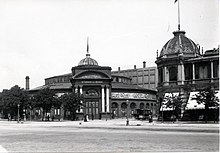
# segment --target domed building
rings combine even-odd
[[[50,77],[45,79],[45,85],[29,90],[29,93],[34,94],[40,90],[48,87],[56,92],[57,95],[60,96],[64,94],[73,92],[83,94],[84,98],[84,107],[83,107],[77,111],[77,118],[82,120],[85,115],[88,115],[89,119],[94,119],[111,118],[109,117],[118,118],[127,116],[132,117],[132,114],[136,113],[136,109],[146,109],[151,111],[155,116],[157,111],[156,102],[156,91],[140,87],[131,83],[131,78],[121,75],[112,75],[111,71],[111,67],[107,66],[99,66],[97,61],[95,59],[91,58],[87,47],[87,52],[86,57],[79,62],[77,66],[71,68],[72,73],[56,76]],[[55,118],[63,118],[68,119],[69,112],[63,108],[56,108],[50,113],[55,114]],[[41,114],[40,110],[37,110],[38,113]]]
[[[173,31],[174,37],[167,42],[163,47],[160,53],[160,56],[158,57],[167,57],[169,58],[181,55],[184,55],[184,57],[194,57],[198,55],[199,55],[199,50],[196,44],[190,39],[185,36],[185,31]]]
[[[98,66],[98,62],[95,60],[91,58],[89,53],[87,53],[86,56],[87,57],[83,59],[79,62],[78,66],[83,65],[94,65]]]
[[[181,119],[184,120],[197,120],[201,117],[202,112],[197,109],[199,108],[198,104],[191,100],[193,93],[195,94],[199,89],[210,86],[216,90],[220,89],[219,88],[219,48],[207,51],[204,54],[202,49],[197,45],[190,39],[185,36],[185,31],[177,31],[173,32],[174,37],[169,40],[163,47],[156,61],[157,66],[158,70],[158,84],[157,88],[158,92],[158,99],[160,103],[160,112],[164,119],[170,120],[172,113],[171,108],[167,108],[163,105],[165,97],[172,93],[177,95],[181,95],[183,101],[181,113]],[[187,113],[187,118],[183,116]],[[204,110],[204,106],[200,108]]]

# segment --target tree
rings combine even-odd
[[[42,120],[43,121],[45,117],[45,113],[46,115],[56,103],[57,99],[54,91],[48,88],[46,88],[41,90],[35,95],[34,96],[35,106],[39,108],[42,108],[43,109],[43,113]]]
[[[196,95],[195,93],[195,97],[191,99],[193,99],[196,100],[198,104],[203,104],[205,107],[204,115],[206,124],[207,122],[207,120],[209,115],[209,111],[210,107],[214,107],[218,109],[219,104],[219,100],[217,96],[216,95],[217,92],[213,89],[210,87],[205,87],[207,88],[199,89],[197,90],[199,91]]]
[[[27,105],[28,101],[28,95],[26,91],[22,88],[21,89],[18,85],[14,85],[10,90],[4,90],[2,91],[0,101],[2,110],[4,110],[4,112],[11,115],[12,116],[16,116],[18,112],[18,104],[20,105],[19,110],[19,115],[21,116],[23,113],[23,108]]]
[[[177,120],[178,119],[179,120],[181,114],[182,102],[183,104],[182,99],[180,94],[177,95],[173,93],[170,94],[172,95],[168,95],[165,97],[165,101],[164,105],[166,105],[166,107],[172,108],[173,112],[173,116],[175,116]]]
[[[70,94],[65,94],[60,97],[59,100],[60,101],[63,103],[65,109],[69,111],[70,111],[72,120],[75,120],[76,118],[76,111],[82,107],[83,105],[82,101],[84,100],[83,95],[81,95],[74,93],[68,93]]]

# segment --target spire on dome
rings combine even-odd
[[[87,36],[87,47],[86,52],[87,50],[86,57],[87,58],[82,59],[79,63],[78,65],[81,66],[89,65],[92,66],[90,65],[94,66],[98,66],[98,62],[94,59],[91,58],[89,52],[89,39]]]
[[[90,57],[89,50],[89,37],[87,37],[87,52],[86,57]]]

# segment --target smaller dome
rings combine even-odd
[[[87,57],[83,59],[79,62],[78,66],[85,65],[94,65],[98,66],[98,63],[95,59],[91,58],[89,53],[87,53],[86,56]]]
[[[190,39],[185,36],[185,31],[175,31],[174,33],[173,31],[174,37],[167,42],[163,47],[160,53],[160,56],[158,57],[169,56],[174,56],[180,54],[182,54],[184,56],[191,56],[189,57],[196,55],[194,54],[199,54],[199,51],[197,45]]]

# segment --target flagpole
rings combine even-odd
[[[179,1],[181,0],[177,0],[178,2],[178,29],[180,32],[180,6]]]

